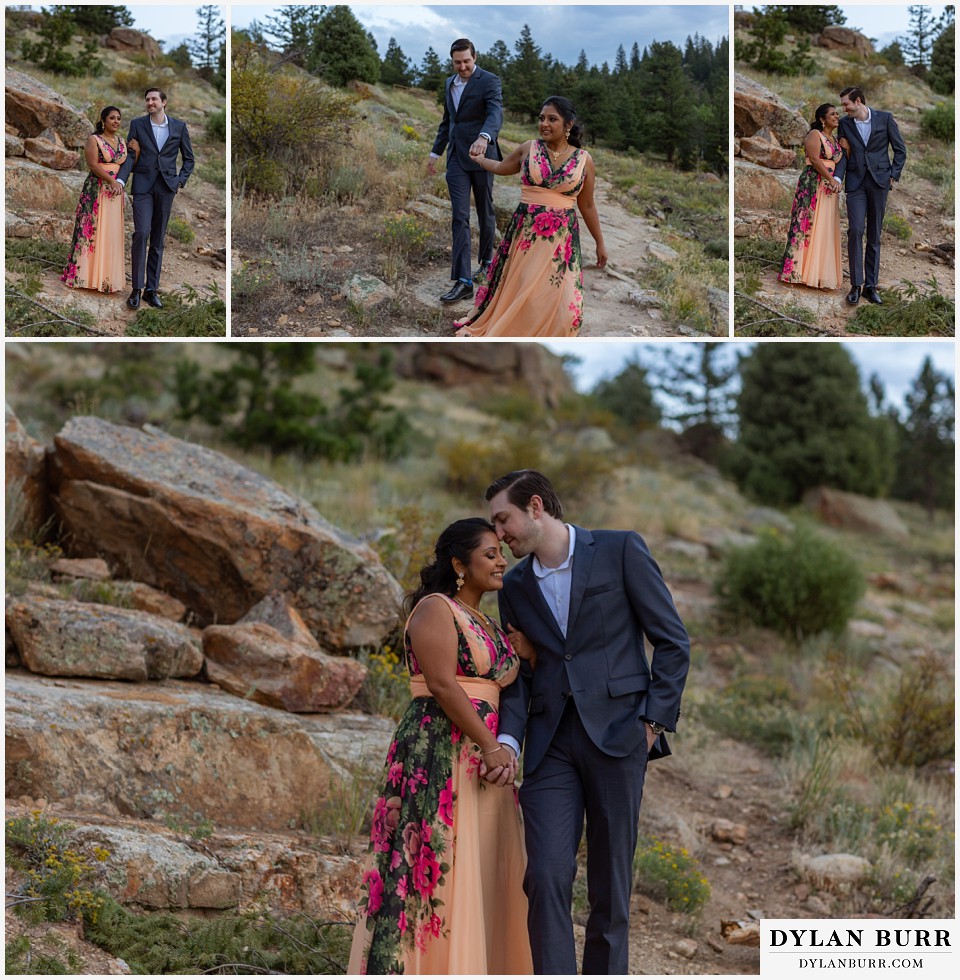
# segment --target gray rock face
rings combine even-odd
[[[178,677],[193,677],[201,671],[203,660],[199,640],[188,628],[151,614],[98,604],[34,596],[7,603],[6,621],[23,662],[32,672],[50,676],[81,677],[139,681]]]
[[[734,132],[737,137],[751,137],[766,126],[774,134],[782,147],[800,146],[809,130],[809,125],[802,115],[786,103],[777,95],[753,79],[737,72],[734,77]]]
[[[25,73],[8,68],[5,72],[5,114],[6,122],[16,127],[21,135],[27,137],[39,136],[44,130],[51,129],[58,133],[67,147],[82,147],[95,128],[88,118],[54,89]]]
[[[73,418],[55,438],[54,506],[78,553],[103,555],[120,574],[163,590],[184,602],[204,622],[234,623],[265,595],[275,589],[287,596],[325,648],[334,650],[378,644],[396,623],[401,599],[400,589],[371,549],[329,524],[308,504],[274,482],[216,452],[168,436],[114,425],[94,417]]]

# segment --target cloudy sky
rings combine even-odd
[[[864,386],[873,373],[877,373],[885,386],[888,401],[901,408],[903,397],[920,371],[925,357],[930,356],[936,369],[954,378],[955,374],[955,355],[953,341],[864,340],[841,342],[857,363]],[[636,353],[643,364],[652,364],[657,359],[649,352],[655,347],[666,346],[679,347],[683,342],[646,343],[578,339],[567,341],[548,341],[544,344],[556,354],[577,356],[583,361],[573,372],[578,388],[588,392],[600,379],[617,374],[628,359]],[[754,345],[751,341],[739,341],[726,342],[724,352],[731,360],[739,353],[744,353]],[[804,343],[834,343],[838,341],[803,340]]]
[[[613,63],[618,45],[622,43],[628,55],[635,40],[642,49],[652,41],[672,41],[682,47],[687,37],[697,32],[713,43],[728,34],[728,5],[693,5],[683,3],[663,6],[563,4],[542,6],[483,4],[467,4],[452,6],[413,6],[401,4],[350,4],[358,20],[375,36],[381,56],[385,53],[390,37],[395,37],[403,52],[418,65],[430,45],[444,58],[452,41],[460,37],[469,37],[480,52],[489,50],[497,40],[503,40],[512,51],[524,23],[530,26],[534,41],[543,52],[566,64],[575,64],[582,48],[592,64]],[[262,23],[265,17],[278,9],[276,5],[233,5],[232,12],[233,27],[246,27],[254,18]]]

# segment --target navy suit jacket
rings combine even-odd
[[[482,131],[491,137],[485,156],[490,159],[501,160],[502,156],[497,140],[503,120],[503,110],[501,84],[498,76],[477,66],[461,94],[459,107],[455,110],[451,91],[456,74],[445,81],[444,100],[444,113],[432,151],[439,156],[448,148],[448,163],[451,156],[455,157],[462,170],[481,170],[481,166],[470,159],[469,150]]]
[[[499,600],[501,621],[522,631],[538,652],[534,671],[524,662],[517,680],[501,693],[500,730],[523,744],[525,734],[524,772],[530,773],[540,764],[557,728],[569,693],[591,740],[602,751],[613,757],[625,757],[646,738],[644,719],[660,723],[675,731],[689,663],[689,640],[659,568],[641,537],[633,531],[587,531],[577,526],[567,632],[564,638],[539,588],[529,555],[506,575]],[[650,758],[671,754],[665,738],[661,734],[650,751]],[[652,645],[652,660],[647,659],[645,637]]]
[[[840,119],[838,133],[850,143],[850,152],[846,154],[845,187],[847,192],[858,190],[869,172],[880,188],[889,189],[891,179],[899,180],[906,158],[906,148],[896,123],[891,113],[871,108],[871,134],[865,146],[853,117],[845,116]],[[890,155],[891,146],[893,150],[892,162]]]
[[[158,150],[149,115],[135,118],[131,123],[127,141],[136,138],[140,147],[140,154],[135,164],[133,153],[128,154],[128,158],[121,166],[118,176],[119,180],[126,181],[131,172],[139,179],[134,183],[140,185],[142,190],[150,190],[158,176],[173,190],[184,186],[194,167],[194,157],[186,123],[168,116],[169,132],[162,150]],[[177,155],[182,156],[182,168],[177,169]]]

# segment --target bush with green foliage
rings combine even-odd
[[[846,18],[839,6],[833,5],[765,5],[764,10],[767,14],[775,12],[782,15],[790,27],[796,30],[811,34],[821,33],[825,27],[834,25],[838,26],[846,23]]]
[[[5,976],[32,975],[82,975],[85,971],[85,964],[82,958],[61,939],[49,933],[38,939],[24,934],[5,942]]]
[[[204,289],[210,296],[203,298],[193,286],[187,286],[182,290],[163,294],[164,307],[160,309],[141,306],[133,323],[128,327],[127,336],[136,337],[222,337],[226,335],[226,305],[215,282]]]
[[[823,632],[839,633],[844,630],[865,588],[864,577],[855,560],[839,547],[804,528],[789,534],[767,529],[755,544],[733,550],[726,556],[715,586],[723,611],[738,620],[773,629],[784,637],[798,642],[805,637]]]
[[[639,841],[634,860],[634,877],[637,890],[654,898],[664,901],[669,909],[691,915],[698,915],[709,900],[711,892],[710,886],[697,861],[682,847],[675,847],[655,838],[645,836]]]
[[[931,58],[931,68],[928,78],[928,82],[935,93],[943,95],[953,95],[955,90],[955,23],[950,23],[935,40],[933,44]]]
[[[187,220],[179,216],[175,215],[169,219],[167,227],[167,233],[169,237],[184,244],[189,244],[194,240],[195,234]]]
[[[921,116],[921,134],[928,137],[946,142],[953,142],[955,131],[955,113],[953,103],[939,102],[932,108],[924,111]]]
[[[791,26],[781,8],[767,6],[763,12],[755,12],[753,24],[750,29],[752,40],[748,41],[737,39],[735,43],[736,57],[757,70],[778,75],[794,76],[809,73],[815,66],[814,60],[809,56],[810,42],[808,38],[801,38],[786,51],[781,49]]]
[[[206,134],[209,139],[216,142],[225,143],[227,135],[227,118],[225,109],[220,109],[207,115],[206,120]]]
[[[889,211],[884,215],[883,226],[883,230],[893,235],[901,241],[909,241],[913,235],[912,229],[908,221],[904,218]]]
[[[24,40],[21,45],[22,58],[49,72],[70,76],[97,76],[103,71],[103,64],[96,56],[99,47],[97,39],[88,39],[82,46],[78,54],[71,54],[68,48],[77,32],[77,23],[70,7],[42,8],[43,20],[37,31],[41,39],[36,42]]]
[[[99,5],[86,4],[82,5],[64,5],[64,9],[70,13],[78,27],[97,34],[107,34],[115,27],[132,27],[134,23],[134,17],[127,7],[120,5],[113,5],[105,4]]]
[[[292,453],[305,457],[349,461],[368,456],[385,459],[397,458],[407,451],[412,430],[406,415],[383,401],[393,385],[392,352],[383,347],[375,358],[357,358],[354,367],[355,387],[340,389],[336,397],[322,397],[294,389],[295,379],[313,370],[313,344],[283,343],[250,344],[241,342],[222,345],[238,355],[232,365],[205,376],[196,362],[184,360],[177,363],[173,388],[182,420],[197,417],[221,429],[226,438],[245,449],[266,447],[271,454]]]
[[[654,400],[653,390],[648,380],[648,368],[641,363],[638,355],[634,354],[616,376],[598,381],[592,392],[592,397],[599,406],[613,415],[621,422],[632,429],[657,426],[661,417],[661,410]]]
[[[871,336],[908,337],[953,337],[955,332],[956,307],[952,297],[943,293],[935,277],[931,276],[926,282],[918,284],[903,280],[900,288],[882,289],[883,305],[860,305],[854,318],[847,321],[847,331],[852,334],[863,334]]]
[[[359,98],[355,95],[329,89],[317,81],[283,73],[279,67],[273,66],[250,44],[242,43],[233,50],[232,90],[231,102],[233,173],[237,186],[274,198],[296,193],[322,172],[326,150],[341,144]]]

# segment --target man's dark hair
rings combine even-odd
[[[530,469],[525,469],[509,473],[495,481],[486,489],[485,498],[488,502],[499,493],[506,491],[509,502],[522,510],[526,510],[533,495],[539,496],[543,502],[545,512],[558,520],[563,520],[562,507],[559,498],[547,477],[537,471]]]
[[[161,100],[165,102],[167,101],[167,96],[165,92],[164,92],[156,86],[152,86],[146,90],[144,94],[144,99],[152,92],[157,92],[160,96]]]
[[[476,58],[476,51],[474,46],[470,39],[462,38],[454,41],[451,46],[450,53],[451,57],[453,56],[454,52],[467,50],[469,49],[472,57]]]
[[[859,87],[851,86],[853,87],[848,87],[841,91],[839,97],[841,98],[848,97],[854,102],[858,100],[866,106],[866,100],[863,91]]]

